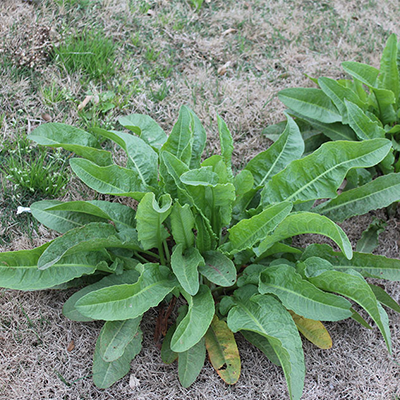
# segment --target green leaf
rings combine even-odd
[[[268,339],[268,340],[278,357],[282,366],[287,382],[291,400],[298,400],[301,398],[304,382],[305,370],[301,339],[291,316],[278,300],[269,295],[255,295],[251,299],[241,298],[237,298],[236,294],[242,288],[235,292],[235,306],[231,308],[228,314],[227,321],[228,327],[234,332],[244,330],[248,330],[259,334]]]
[[[143,198],[138,205],[136,215],[138,236],[142,245],[145,250],[161,246],[163,241],[170,235],[163,225],[164,222],[171,212],[172,199],[169,194],[162,195],[160,199],[160,205],[156,199],[154,193],[148,192]]]
[[[178,353],[172,351],[171,348],[171,340],[174,333],[176,329],[176,323],[169,328],[165,337],[162,344],[161,351],[161,357],[162,361],[166,364],[172,364],[178,357]]]
[[[369,285],[375,296],[380,303],[390,308],[395,311],[400,313],[400,305],[383,289],[379,286],[369,283]]]
[[[271,293],[277,296],[286,308],[292,310],[297,314],[309,319],[327,321],[337,321],[351,317],[351,303],[345,299],[338,296],[326,293],[319,289],[296,273],[295,269],[287,265],[278,265],[276,266],[271,266],[261,273],[260,278],[259,290],[261,294]]]
[[[180,109],[178,120],[175,124],[167,140],[163,146],[161,150],[163,151],[167,151],[178,158],[180,160],[187,165],[189,165],[191,160],[192,154],[192,149],[194,125],[194,119],[191,111],[187,106],[182,106]]]
[[[100,166],[106,166],[112,164],[112,154],[109,152],[98,148],[98,139],[86,131],[61,123],[48,123],[40,125],[27,137],[41,145],[51,147],[61,147],[91,161]]]
[[[360,187],[346,191],[330,201],[322,203],[311,210],[322,214],[335,221],[341,222],[355,215],[362,215],[372,210],[387,207],[392,203],[400,200],[400,173],[393,173],[387,175],[381,176],[370,182]]]
[[[239,379],[241,368],[240,356],[234,336],[232,332],[223,320],[219,320],[217,316],[215,316],[205,336],[205,342],[210,361],[212,365],[224,382],[231,385],[235,384]]]
[[[138,114],[132,114],[130,115],[121,117],[117,120],[121,125],[135,133],[143,140],[149,145],[159,152],[162,146],[167,140],[167,136],[161,127],[157,123],[154,119],[146,115]]]
[[[207,218],[199,214],[195,215],[195,225],[197,233],[196,236],[196,246],[202,254],[210,250],[215,249],[216,245],[217,236],[213,231],[209,221]]]
[[[190,165],[189,165],[191,169],[199,168],[200,166],[201,159],[206,143],[206,132],[200,120],[194,112],[188,107],[186,107],[190,112],[194,122],[193,131],[192,155],[190,161]]]
[[[229,234],[229,242],[233,252],[237,253],[238,252],[250,248],[258,242],[264,240],[267,235],[275,229],[277,225],[283,221],[288,215],[292,209],[292,204],[288,202],[283,202],[271,206],[267,208],[259,214],[254,216],[249,219],[244,219],[239,222],[228,230]]]
[[[269,360],[274,364],[278,366],[281,366],[280,360],[274,350],[267,338],[257,333],[250,331],[242,330],[241,333],[247,341],[248,341],[264,353]]]
[[[40,257],[49,244],[48,243],[40,247],[30,250],[23,250],[12,252],[6,252],[0,253],[0,287],[18,290],[37,290],[48,289],[82,276],[92,274],[96,271],[98,264],[104,262],[104,254],[100,252],[92,252],[88,253],[82,252],[75,255],[68,256],[61,259],[49,269],[45,270],[38,270],[37,264]]]
[[[289,88],[281,90],[278,94],[279,100],[283,102],[285,106],[303,116],[326,123],[333,123],[343,120],[336,107],[332,103],[330,99],[322,90],[313,88]]]
[[[175,202],[172,207],[172,210],[170,216],[171,224],[171,228],[172,234],[174,239],[177,244],[182,244],[185,249],[193,246],[195,237],[193,231],[195,223],[195,219],[190,207],[187,203],[182,207],[179,202]]]
[[[106,321],[99,335],[99,352],[102,359],[107,362],[113,362],[120,358],[124,353],[127,347],[140,330],[140,325],[141,317],[133,319],[129,319],[122,321]]]
[[[178,375],[181,385],[185,388],[189,387],[195,381],[199,374],[204,364],[206,354],[205,339],[201,338],[202,339],[189,349],[183,352],[179,353],[178,360]]]
[[[224,287],[230,287],[235,283],[236,279],[236,268],[233,262],[225,255],[218,251],[208,251],[201,254],[204,256],[204,263],[200,264],[199,268],[199,272],[204,276],[211,282],[217,285]]]
[[[326,217],[310,212],[296,212],[298,213],[293,213],[286,217],[275,230],[273,234],[268,236],[260,243],[259,247],[254,250],[259,257],[275,243],[288,238],[298,235],[308,233],[320,234],[328,237],[335,242],[349,259],[352,257],[352,250],[350,242],[346,235],[340,227]]]
[[[375,87],[377,78],[380,72],[379,70],[369,65],[352,61],[342,62],[342,66],[345,71],[354,78],[358,80],[364,84],[369,87]]]
[[[188,311],[186,315],[177,327],[175,332],[171,340],[171,349],[176,352],[181,353],[188,350],[201,340],[209,328],[215,312],[214,301],[210,289],[205,285],[201,285],[197,294],[193,297],[187,294],[183,293],[188,303]]]
[[[137,282],[133,284],[124,284],[103,288],[89,293],[81,298],[76,304],[76,309],[82,314],[91,318],[112,321],[137,318],[149,309],[158,305],[165,297],[169,293],[176,287],[177,281],[171,277],[169,268],[155,264],[146,264],[141,267],[141,275]]]
[[[367,329],[373,329],[365,320],[363,317],[352,308],[351,310],[353,313],[351,318],[355,321],[357,322],[363,326]]]
[[[233,141],[232,136],[226,124],[222,118],[218,115],[217,114],[218,127],[220,142],[221,150],[221,154],[226,164],[226,165],[230,166],[231,164],[233,149]]]
[[[299,160],[293,161],[282,171],[273,177],[266,185],[261,194],[263,207],[275,202],[288,201],[299,202],[323,198],[329,198],[336,197],[336,192],[343,181],[348,171],[352,168],[368,168],[380,162],[387,154],[391,147],[390,141],[383,139],[375,139],[366,141],[358,142],[338,141],[325,143],[314,153]]]
[[[347,273],[331,270],[333,271],[326,271],[317,276],[310,277],[309,281],[323,290],[340,294],[347,297],[356,302],[365,309],[378,326],[386,342],[389,353],[391,353],[391,344],[390,333],[387,319],[382,308],[380,308],[376,298],[372,290],[359,273],[348,269]]]
[[[393,91],[397,104],[399,100],[400,90],[399,71],[397,63],[398,47],[397,38],[395,34],[391,34],[387,41],[381,57],[380,68],[380,74],[378,78],[378,83],[379,87],[388,90]]]
[[[101,167],[87,160],[74,158],[70,160],[70,165],[73,171],[85,184],[99,193],[131,197],[139,201],[148,190],[148,188],[143,186],[140,179],[135,171],[115,165]]]
[[[393,123],[397,120],[396,113],[394,107],[396,100],[393,92],[389,90],[383,89],[372,88],[376,101],[380,119],[384,125]]]
[[[93,359],[93,383],[99,388],[104,389],[109,387],[114,383],[126,375],[129,371],[131,366],[131,362],[140,351],[141,349],[142,333],[140,329],[135,337],[126,347],[123,355],[113,362],[105,362],[101,356],[100,345],[100,336],[97,340]]]
[[[371,253],[378,247],[379,243],[379,234],[385,230],[386,223],[378,219],[374,219],[367,229],[363,231],[361,238],[358,241],[356,245],[356,251],[358,252]]]
[[[377,138],[385,138],[385,130],[379,126],[377,122],[371,120],[364,112],[364,111],[355,104],[346,100],[345,99],[345,104],[347,108],[348,112],[349,120],[349,124],[355,132],[360,140],[365,140]]]
[[[292,118],[288,116],[286,128],[275,143],[265,151],[260,153],[251,160],[245,167],[244,171],[250,171],[254,178],[255,186],[262,186],[271,179],[271,177],[283,169],[292,161],[301,157],[304,151],[304,143],[298,127]]]
[[[83,288],[74,294],[64,303],[63,308],[63,315],[70,319],[70,320],[82,322],[89,321],[93,321],[93,319],[85,316],[80,313],[76,308],[76,302],[81,298],[87,294],[93,291],[106,287],[122,284],[131,284],[136,283],[140,275],[136,270],[131,270],[129,271],[125,271],[124,274],[117,275],[115,274],[111,274],[105,277],[99,281]]]
[[[183,289],[192,296],[196,295],[199,289],[199,281],[198,266],[205,263],[200,253],[196,248],[192,247],[185,250],[183,244],[178,244],[174,249],[171,258],[171,266],[174,273]]]

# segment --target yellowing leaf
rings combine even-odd
[[[332,340],[328,332],[324,326],[321,322],[310,319],[305,318],[294,313],[293,311],[289,310],[290,313],[298,329],[303,335],[307,339],[318,347],[322,349],[328,349],[332,347]]]
[[[224,321],[220,320],[215,316],[205,336],[206,342],[206,347],[210,361],[220,377],[228,384],[233,385],[238,381],[241,369],[241,364],[240,357],[234,336],[232,332]]]

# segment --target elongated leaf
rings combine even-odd
[[[207,331],[213,318],[215,312],[214,301],[210,289],[205,285],[201,285],[199,291],[195,296],[185,295],[185,297],[188,303],[188,311],[186,315],[178,325],[174,334],[171,340],[171,349],[176,352],[181,353],[188,350],[201,340]]]
[[[177,358],[178,360],[178,353],[172,351],[170,346],[172,337],[176,329],[176,323],[169,328],[165,337],[162,344],[161,351],[161,357],[162,361],[166,364],[172,364]]]
[[[32,250],[22,250],[14,252],[6,252],[0,253],[0,287],[18,290],[39,290],[51,288],[85,275],[90,275],[94,273],[99,265],[105,263],[106,257],[103,252],[82,252],[61,258],[51,268],[44,270],[39,270],[37,266],[39,258],[50,244],[49,243]]]
[[[107,194],[131,197],[139,201],[148,189],[143,186],[137,174],[132,170],[115,165],[101,167],[87,160],[81,159],[70,159],[70,165],[75,174],[89,187],[100,193]]]
[[[87,132],[77,128],[61,123],[48,123],[40,125],[27,137],[41,145],[51,147],[61,147],[91,161],[100,166],[106,166],[112,164],[112,154],[109,152],[98,148],[98,140],[94,136]]]
[[[387,155],[391,146],[390,141],[383,139],[374,139],[369,141],[357,142],[337,141],[323,144],[318,150],[302,159],[291,162],[285,169],[273,177],[266,185],[261,194],[262,203],[264,207],[275,202],[287,201],[298,202],[322,198],[329,198],[336,197],[336,191],[351,168],[368,168],[378,163]]]
[[[254,178],[254,182],[256,186],[263,186],[270,178],[283,169],[292,161],[301,157],[304,151],[304,143],[298,127],[292,118],[288,116],[286,128],[275,143],[265,151],[260,153],[255,157],[246,165],[245,169],[251,172]]]
[[[372,290],[359,273],[348,269],[347,273],[336,271],[326,271],[317,276],[310,277],[309,281],[318,287],[324,290],[341,294],[342,295],[348,297],[363,307],[368,313],[380,329],[385,341],[389,352],[391,353],[391,342],[387,316],[385,316],[383,309],[379,307],[377,300]]]
[[[172,234],[176,243],[178,244],[182,244],[184,249],[194,246],[194,235],[193,230],[195,223],[195,219],[190,207],[187,203],[182,207],[179,202],[175,202],[170,215],[171,225]]]
[[[210,223],[208,219],[200,214],[195,215],[195,225],[197,233],[196,236],[196,246],[202,254],[208,251],[215,249],[216,245],[217,237],[213,231]]]
[[[283,221],[288,215],[292,209],[292,204],[288,202],[282,202],[267,208],[259,214],[247,219],[242,220],[228,230],[229,234],[229,243],[231,244],[232,252],[238,253],[236,252],[250,248],[258,242],[264,240],[267,235],[275,229],[277,225]]]
[[[352,249],[348,238],[341,228],[329,219],[323,216],[309,212],[299,212],[288,215],[283,221],[275,230],[273,234],[266,237],[254,251],[259,257],[275,243],[293,236],[306,233],[310,233],[321,234],[330,238],[335,242],[349,259],[352,257]]]
[[[236,268],[233,262],[225,255],[218,251],[207,251],[202,254],[204,258],[204,262],[199,267],[199,272],[209,280],[217,285],[225,287],[230,287],[235,283],[236,279]]]
[[[163,225],[163,223],[170,213],[172,202],[171,197],[167,194],[160,197],[160,205],[156,200],[154,193],[150,192],[145,195],[137,207],[137,214],[136,212],[138,237],[142,245],[145,250],[155,247],[161,246],[163,241],[170,235]]]
[[[281,366],[280,360],[274,350],[270,343],[266,337],[254,332],[250,331],[242,330],[241,333],[247,341],[248,341],[263,352],[270,361],[277,366]]]
[[[386,207],[395,202],[400,200],[400,173],[393,173],[387,175],[381,176],[370,182],[360,187],[346,191],[330,201],[322,203],[318,206],[312,209],[314,211],[324,215],[333,220],[339,222],[356,215],[362,215],[372,210]]]
[[[280,91],[278,94],[279,100],[283,102],[288,108],[306,117],[311,118],[326,123],[333,123],[343,120],[336,107],[332,103],[330,99],[322,90],[313,88],[289,88]]]
[[[212,365],[224,382],[231,385],[235,384],[239,379],[241,368],[240,356],[233,333],[227,326],[226,322],[219,320],[217,316],[215,316],[205,336],[205,342],[209,358]]]
[[[156,150],[160,150],[162,146],[167,140],[167,136],[161,127],[157,123],[154,119],[146,115],[138,114],[133,114],[121,117],[117,120],[121,125],[135,133],[148,144]]]
[[[355,321],[357,322],[367,329],[373,329],[361,315],[352,308],[352,311],[353,313],[351,318]]]
[[[397,103],[399,101],[400,89],[400,85],[399,72],[397,63],[398,47],[397,38],[395,34],[391,34],[388,39],[385,47],[382,54],[380,65],[380,74],[378,80],[379,87],[385,89],[389,90],[393,92]]]
[[[104,389],[109,387],[114,383],[126,375],[130,371],[131,362],[140,351],[141,349],[142,333],[140,329],[135,337],[126,347],[122,356],[113,362],[105,362],[101,356],[100,345],[100,336],[97,341],[93,360],[93,381],[98,388]]]
[[[186,388],[190,386],[195,381],[201,370],[204,364],[206,354],[205,339],[203,338],[189,349],[183,352],[179,353],[178,360],[178,374],[179,380],[182,386]]]
[[[379,126],[377,122],[371,120],[364,112],[364,111],[355,104],[349,101],[345,100],[345,104],[347,108],[349,120],[349,124],[355,132],[360,140],[365,140],[377,138],[385,138],[385,130]]]
[[[261,294],[270,293],[277,296],[285,307],[308,319],[328,321],[337,321],[351,317],[351,303],[342,297],[326,293],[316,287],[296,273],[295,269],[287,265],[279,265],[275,266],[271,266],[263,271],[260,276],[259,290]]]
[[[363,233],[361,237],[358,241],[356,245],[356,251],[358,252],[371,253],[378,247],[379,243],[379,234],[385,230],[386,223],[381,220],[375,219]]]
[[[155,264],[146,264],[141,266],[141,275],[138,281],[133,284],[124,284],[100,289],[89,293],[81,298],[76,304],[76,309],[82,314],[91,318],[112,321],[137,318],[149,309],[158,305],[164,298],[169,293],[176,287],[177,281],[170,276],[170,270],[166,267]]]
[[[304,337],[321,349],[328,349],[332,347],[332,340],[328,332],[324,326],[321,322],[310,319],[305,318],[290,311],[289,311],[297,327]]]
[[[163,146],[161,150],[166,151],[177,157],[180,160],[187,165],[189,165],[191,160],[192,152],[193,137],[194,125],[194,119],[191,110],[185,106],[181,106],[178,119],[173,128],[166,142]]]
[[[341,64],[344,70],[350,75],[364,84],[369,87],[373,87],[376,85],[376,81],[380,71],[372,66],[358,62],[348,61]]]
[[[106,287],[123,284],[131,284],[136,283],[140,275],[136,270],[129,270],[131,271],[126,271],[122,274],[119,275],[113,274],[106,276],[99,281],[93,284],[87,286],[75,293],[64,303],[63,308],[63,315],[70,319],[70,320],[83,322],[88,321],[93,321],[93,319],[85,316],[80,313],[76,308],[76,302],[81,298],[90,292]]]
[[[396,113],[394,107],[396,100],[394,94],[391,90],[372,88],[377,104],[380,119],[384,125],[393,123],[397,120]]]
[[[190,112],[194,122],[193,129],[192,157],[191,155],[190,165],[189,165],[191,169],[199,168],[201,159],[206,143],[206,132],[200,120],[194,112],[188,107],[187,108]]]
[[[400,313],[400,305],[383,289],[379,286],[369,283],[370,287],[377,299],[381,304],[386,306],[390,308],[395,311]]]
[[[197,248],[191,247],[185,250],[182,244],[178,244],[173,251],[171,258],[171,266],[174,273],[183,289],[192,296],[196,295],[199,289],[199,276],[198,269],[199,265],[204,264],[204,260]]]
[[[122,321],[106,321],[99,335],[99,352],[102,359],[107,362],[113,362],[120,358],[124,353],[128,345],[135,337],[139,333],[140,329],[139,324],[140,326],[141,316],[134,319],[129,319]]]
[[[234,332],[241,330],[248,330],[259,334],[268,339],[279,359],[286,377],[291,400],[299,400],[302,394],[305,373],[304,358],[300,336],[291,316],[278,300],[269,295],[255,295],[251,299],[241,298],[236,298],[235,305],[228,313],[227,322],[229,328]]]
[[[222,118],[218,115],[217,114],[218,127],[220,142],[221,150],[221,154],[226,164],[230,166],[231,164],[232,155],[233,151],[233,139],[229,130],[226,124]]]
[[[118,144],[125,152],[128,158],[127,167],[135,172],[143,187],[152,186],[156,186],[158,174],[157,172],[158,160],[158,155],[145,141],[131,134],[123,132],[102,130],[97,128],[96,132],[108,138]]]

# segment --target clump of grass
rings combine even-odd
[[[115,61],[115,54],[116,46],[111,38],[105,38],[103,32],[93,30],[82,32],[79,36],[70,35],[66,37],[65,42],[54,49],[55,58],[60,62],[69,74],[80,72],[90,80],[103,82],[107,80],[116,73],[117,65]]]

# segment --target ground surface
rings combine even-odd
[[[176,118],[181,104],[188,104],[199,116],[209,133],[209,153],[217,150],[215,135],[216,112],[224,117],[235,138],[234,166],[239,167],[270,143],[262,134],[264,128],[283,119],[283,107],[274,95],[282,88],[313,85],[305,75],[343,77],[339,63],[348,59],[378,65],[381,51],[389,33],[400,33],[397,22],[400,15],[397,1],[268,1],[264,0],[204,2],[202,9],[196,13],[189,1],[60,0],[56,1],[3,0],[0,4],[0,145],[25,135],[43,121],[44,112],[53,120],[87,128],[94,126],[114,127],[117,116],[135,112],[149,114],[169,132]],[[178,384],[176,364],[165,366],[152,339],[155,314],[149,313],[143,323],[144,348],[132,363],[131,376],[139,380],[133,390],[129,384],[130,375],[107,390],[97,390],[90,379],[92,354],[100,323],[84,324],[69,321],[61,315],[62,304],[72,292],[41,292],[27,293],[0,290],[0,399],[205,399],[283,399],[288,397],[282,370],[273,365],[257,350],[238,337],[242,363],[242,375],[236,387],[226,387],[207,362],[198,380],[187,390]],[[377,329],[365,330],[351,320],[326,324],[335,344],[331,350],[319,350],[309,343],[304,343],[307,372],[303,398],[309,400],[321,399],[394,400],[400,396],[400,316],[389,312],[393,342],[393,356],[389,356]],[[4,189],[0,196],[0,250],[30,248],[48,240],[55,235],[42,227],[35,227],[28,215],[15,216],[17,205],[28,206],[34,199],[25,195],[18,197],[18,191],[2,178]],[[102,76],[87,77],[83,70],[68,70],[52,52],[60,43],[98,32],[114,42],[115,69]],[[376,253],[399,258],[399,214],[389,217],[380,211],[379,216],[388,222]],[[354,244],[372,219],[370,215],[348,221],[342,225]],[[93,194],[72,178],[63,199],[93,198]],[[400,290],[398,284],[387,284],[387,290],[396,300],[400,300]],[[82,114],[76,109],[88,94],[94,96]],[[103,94],[111,91],[113,108],[108,110]],[[298,238],[298,244],[305,245],[315,238]],[[75,345],[73,351],[66,351],[72,339]]]

